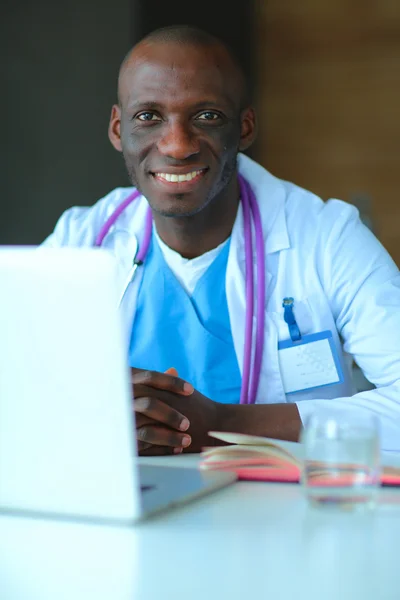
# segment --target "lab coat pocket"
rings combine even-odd
[[[278,306],[271,306],[271,303],[268,308],[273,310],[266,310],[266,353],[264,357],[261,374],[264,383],[260,386],[260,390],[264,390],[263,396],[259,395],[256,402],[263,403],[284,403],[289,401],[285,393],[279,364],[278,345],[280,341],[286,340],[290,337],[287,323],[284,320],[282,305]],[[295,301],[295,317],[302,335],[313,332],[313,320],[311,308],[307,298],[303,298]],[[266,395],[265,390],[269,390]]]
[[[346,367],[343,363],[341,345],[337,334],[334,320],[330,310],[321,303],[321,299],[317,297],[310,296],[299,299],[294,298],[294,314],[302,336],[324,332],[328,331],[332,332],[333,342],[337,351],[342,369],[347,373]],[[325,385],[307,390],[286,394],[283,391],[286,402],[296,402],[310,400],[317,398],[332,398],[347,394],[341,393],[348,385],[339,383],[334,385]],[[278,343],[291,339],[288,326],[284,319],[283,310],[276,306],[276,311],[268,312],[275,325],[277,333],[277,341],[275,349],[278,365],[279,359]],[[282,389],[284,388],[282,378],[281,380]]]

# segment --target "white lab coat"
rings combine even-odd
[[[287,182],[278,179],[244,155],[239,155],[239,170],[252,186],[260,208],[265,243],[266,271],[265,342],[257,403],[275,403],[296,402],[302,421],[315,409],[328,406],[334,412],[356,407],[370,411],[380,418],[383,449],[400,450],[400,273],[392,259],[373,235],[361,222],[356,208],[339,200],[324,202],[313,194]],[[345,383],[285,396],[278,360],[277,342],[288,338],[288,328],[283,319],[282,299],[288,296],[295,298],[295,313],[302,334],[331,330],[345,374]],[[106,219],[126,196],[132,192],[132,188],[117,188],[90,208],[74,207],[62,214],[53,234],[44,243],[49,246],[92,246],[96,236]],[[226,277],[226,290],[234,344],[240,368],[243,363],[245,308],[245,260],[242,210],[240,206],[232,234]],[[139,198],[127,208],[103,242],[103,246],[109,248],[117,258],[121,290],[131,267],[136,237],[141,243],[147,206],[146,198]],[[123,299],[122,308],[128,339],[134,318],[139,285],[143,270],[139,268]],[[346,354],[353,356],[369,381],[378,388],[353,395],[354,391]]]

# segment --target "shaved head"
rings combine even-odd
[[[245,73],[238,59],[232,49],[225,43],[216,37],[198,28],[186,25],[176,25],[157,29],[146,36],[127,53],[120,67],[118,82],[118,97],[120,105],[121,103],[121,84],[125,71],[133,65],[136,59],[142,57],[143,53],[155,46],[173,44],[181,47],[183,53],[186,46],[201,48],[208,51],[209,56],[213,56],[218,63],[220,67],[226,70],[229,77],[235,85],[240,98],[240,108],[244,108],[250,104],[250,98],[249,87]]]

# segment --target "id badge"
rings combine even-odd
[[[285,394],[311,390],[315,388],[343,383],[344,377],[337,350],[333,340],[331,331],[324,331],[314,334],[304,335],[298,340],[289,339],[278,343],[278,355],[281,374]]]

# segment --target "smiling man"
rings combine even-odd
[[[373,412],[381,419],[383,447],[400,449],[400,276],[397,268],[377,240],[362,224],[354,207],[334,199],[325,203],[311,193],[276,178],[241,153],[253,143],[256,131],[255,114],[250,102],[245,76],[231,51],[216,38],[190,27],[178,26],[152,32],[127,55],[121,66],[118,84],[118,103],[112,109],[108,136],[117,151],[122,152],[133,187],[116,189],[91,208],[73,208],[64,214],[46,243],[50,246],[103,246],[113,252],[118,261],[123,297],[121,308],[126,322],[136,418],[138,448],[143,455],[195,451],[212,442],[206,433],[211,430],[233,431],[297,440],[303,420],[314,410],[326,408],[344,415],[348,409]],[[376,389],[359,394],[355,393],[345,353],[354,357]],[[135,256],[138,266],[135,276],[126,283]]]

